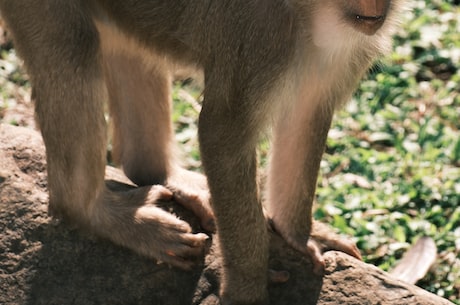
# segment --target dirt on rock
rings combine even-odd
[[[212,236],[213,242],[203,262],[190,271],[184,271],[138,256],[130,251],[90,235],[49,217],[47,211],[46,166],[45,150],[39,133],[31,129],[0,124],[0,304],[16,305],[50,305],[54,304],[97,305],[105,304],[136,305],[148,304],[163,305],[203,305],[220,304],[218,297],[220,266],[220,257],[216,247],[216,237]],[[290,280],[283,284],[271,284],[269,288],[271,305],[381,304],[404,305],[410,304],[431,305],[453,304],[415,286],[396,280],[383,271],[338,252],[327,252],[326,257],[326,269],[323,277],[313,275],[310,261],[289,247],[277,236],[271,235],[270,265],[274,269],[290,271]],[[193,225],[197,225],[197,220],[189,213],[173,202],[164,202],[165,208],[171,209]]]

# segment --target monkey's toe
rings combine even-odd
[[[268,228],[281,235],[286,242],[292,247],[310,257],[313,265],[313,270],[315,274],[322,274],[324,267],[324,260],[323,256],[326,251],[340,251],[361,260],[362,258],[359,250],[354,242],[347,238],[339,235],[333,231],[331,227],[316,221],[313,222],[310,236],[300,236],[278,226],[272,219],[267,217],[267,222]]]
[[[314,267],[314,272],[318,274],[322,273],[324,266],[324,261],[323,254],[328,251],[333,251],[333,250],[342,252],[361,260],[362,258],[359,250],[354,242],[345,237],[340,236],[336,233],[328,226],[319,222],[315,221],[312,230],[310,237],[307,244],[307,251],[312,259]]]
[[[170,244],[165,246],[164,250],[161,252],[159,260],[160,261],[182,269],[189,270],[198,263],[199,260],[203,258],[204,250],[206,242],[209,238],[206,234],[200,233],[196,234],[188,233],[184,233],[179,236],[179,240],[171,242]]]

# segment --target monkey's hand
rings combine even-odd
[[[215,232],[215,217],[210,205],[210,195],[207,183],[207,180],[205,176],[201,174],[180,168],[177,168],[168,179],[166,186],[168,189],[172,191],[175,201],[194,213],[200,220],[201,227],[209,232]]]
[[[91,220],[91,225],[93,232],[112,241],[117,244],[128,248],[140,254],[183,269],[189,269],[203,258],[207,235],[202,233],[194,234],[189,224],[179,219],[172,214],[164,210],[157,205],[160,201],[171,200],[173,196],[171,191],[162,186],[157,185],[153,186],[125,189],[116,191],[110,188],[106,188],[102,201],[97,204]]]
[[[323,255],[325,252],[333,250],[343,252],[356,258],[362,260],[359,250],[354,242],[344,237],[340,236],[336,233],[328,226],[317,221],[313,221],[311,232],[309,237],[295,238],[295,234],[286,233],[281,230],[276,225],[270,218],[268,221],[269,227],[277,233],[281,235],[286,242],[295,249],[307,255],[311,258],[315,274],[321,274],[324,269],[324,260]]]

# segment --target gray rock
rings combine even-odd
[[[213,242],[203,262],[190,271],[182,271],[139,256],[129,251],[52,219],[47,214],[46,167],[45,151],[39,133],[29,129],[0,124],[0,304],[43,305],[60,304],[91,305],[110,304],[203,305],[220,304],[217,297],[219,282],[220,264],[219,253],[215,246],[216,236],[212,238]],[[359,304],[405,305],[409,304],[432,305],[453,304],[448,301],[427,292],[415,286],[398,281],[383,271],[338,252],[327,252],[326,257],[326,267],[324,277],[313,275],[310,261],[289,247],[278,237],[273,235],[271,239],[271,268],[281,270],[289,270],[290,280],[283,284],[270,284],[269,288],[272,304],[308,305]],[[196,227],[197,221],[193,215],[173,202],[165,202],[163,207],[171,209]],[[117,171],[109,170],[108,178],[117,179]]]

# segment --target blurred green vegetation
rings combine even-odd
[[[342,110],[338,112],[329,135],[327,151],[323,159],[318,190],[316,217],[334,226],[341,232],[355,237],[366,261],[388,271],[400,259],[405,250],[421,236],[430,236],[436,241],[439,257],[427,276],[417,284],[460,305],[460,88],[460,10],[458,1],[410,1],[411,8],[405,13],[403,24],[396,36],[393,53],[376,66],[362,83],[353,100]]]
[[[409,247],[421,236],[428,236],[434,239],[438,249],[438,259],[426,277],[417,284],[460,305],[460,14],[459,0],[412,0],[397,34],[393,52],[373,67],[350,103],[337,113],[329,135],[327,149],[322,162],[317,194],[316,218],[335,227],[340,232],[354,237],[366,261],[387,270],[391,269]],[[179,142],[187,165],[193,169],[200,169],[199,155],[196,134],[202,87],[194,82],[177,82],[173,90],[174,110],[173,118]],[[0,56],[0,120],[4,120],[4,114],[17,106],[18,101],[26,101],[30,87],[12,48],[2,48]],[[263,142],[260,147],[261,163],[265,160],[269,146],[268,142]],[[13,118],[7,122],[17,124]]]

